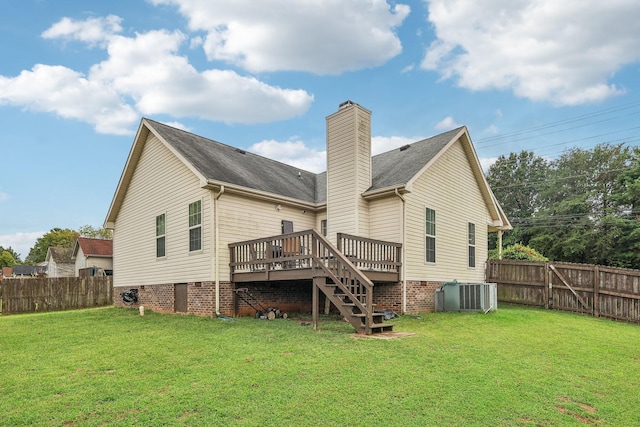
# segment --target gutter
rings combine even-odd
[[[401,195],[397,187],[393,189],[395,194],[402,202],[402,258],[401,271],[402,293],[402,313],[406,315],[407,309],[407,289],[405,277],[406,277],[406,210],[406,202],[405,198]]]
[[[369,200],[377,198],[391,195],[396,194],[394,195],[400,196],[400,194],[405,194],[410,192],[405,185],[395,186],[382,188],[370,191],[366,191],[360,195],[366,200]]]
[[[218,201],[225,191],[224,185],[222,185],[217,195],[214,197],[212,192],[214,212],[215,234],[214,254],[215,258],[214,262],[215,290],[215,313],[218,318],[220,315],[220,258],[219,250],[220,246],[219,239],[219,203]]]
[[[280,203],[314,212],[321,210],[326,206],[326,203],[318,203],[306,202],[302,200],[275,194],[222,182],[212,180],[208,180],[207,182],[200,185],[204,188],[215,190],[219,188],[225,188],[225,192],[228,194],[236,194],[252,198],[276,203]]]

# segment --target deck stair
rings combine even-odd
[[[384,322],[384,314],[374,312],[373,295],[373,283],[345,256],[323,236],[314,232],[315,241],[313,259],[314,268],[317,272],[315,276],[314,283],[329,299],[351,325],[355,328],[358,333],[367,335],[391,331],[394,325]]]
[[[235,283],[246,283],[257,281],[313,280],[313,327],[317,330],[319,309],[319,291],[324,294],[359,333],[369,335],[393,330],[393,325],[384,322],[384,314],[375,312],[373,301],[374,281],[385,282],[398,282],[401,263],[401,245],[396,243],[380,241],[341,233],[337,234],[337,247],[315,229],[307,230],[229,244],[230,256],[231,280]]]

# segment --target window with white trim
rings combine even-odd
[[[189,205],[189,252],[201,250],[202,246],[202,238],[201,215],[201,201],[199,200],[190,204]]]
[[[436,214],[435,210],[429,208],[425,208],[425,261],[428,263],[436,263]]]
[[[166,217],[164,213],[163,214],[156,216],[156,257],[159,258],[165,257],[166,253],[166,239],[165,235],[166,223]]]
[[[476,242],[475,223],[468,223],[468,268],[475,268],[476,264]]]

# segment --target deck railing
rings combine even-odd
[[[311,230],[234,243],[229,244],[231,273],[238,273],[303,268],[311,267],[311,262],[313,243],[313,238]]]
[[[381,241],[342,233],[337,233],[337,247],[344,255],[348,257],[353,264],[361,270],[365,270],[391,272],[399,273],[401,262],[401,254],[402,244],[398,243]]]
[[[229,244],[231,273],[243,273],[261,271],[287,270],[312,267],[313,249],[317,243],[314,239],[314,229],[298,232]],[[395,273],[399,273],[401,265],[401,244],[360,237],[342,233],[338,233],[337,244],[338,251],[346,257],[360,270]],[[319,259],[330,260],[318,253]]]

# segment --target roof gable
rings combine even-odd
[[[46,260],[52,260],[57,263],[73,263],[73,248],[49,247],[47,253]]]
[[[97,239],[81,237],[78,237],[73,250],[73,256],[76,257],[80,248],[85,256],[106,257],[113,257],[113,241],[106,239]]]

